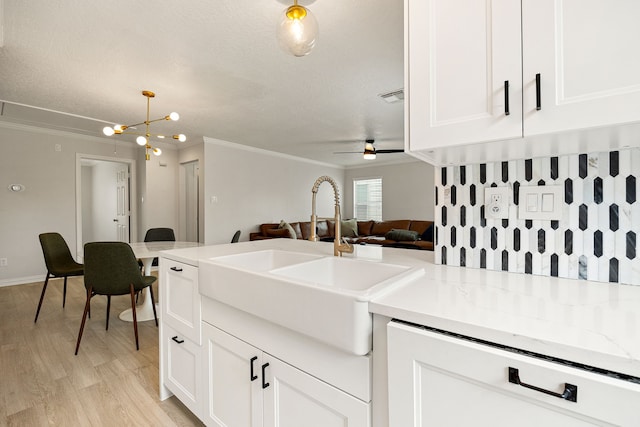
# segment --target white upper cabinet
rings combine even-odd
[[[447,159],[437,150],[456,148],[461,152],[472,144],[496,141],[509,141],[499,145],[487,144],[471,148],[477,157],[491,157],[490,150],[505,158],[528,154],[545,155],[543,149],[524,148],[522,138],[629,123],[640,122],[640,57],[636,54],[640,40],[640,0],[405,0],[406,38],[406,149],[428,159]],[[535,137],[535,144],[545,141]],[[548,143],[551,148],[558,144]]]
[[[511,0],[408,0],[405,5],[407,38],[406,43],[406,79],[409,89],[407,118],[409,150],[417,150],[482,141],[518,137],[522,135],[522,88],[520,18],[520,2]],[[505,84],[508,84],[508,109],[506,102]]]
[[[640,121],[640,58],[637,53],[640,45],[640,2],[636,0],[522,0],[524,107],[524,135],[530,135]],[[540,74],[540,109],[536,110],[536,74]]]

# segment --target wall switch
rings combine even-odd
[[[60,152],[62,151],[62,147],[61,144],[55,144],[55,147],[54,148],[56,152]]]
[[[562,210],[564,191],[563,186],[521,186],[519,190],[519,211],[518,215],[519,219],[532,220],[562,220]]]
[[[485,214],[487,218],[500,219],[508,219],[509,195],[509,187],[490,187],[485,189]]]
[[[6,258],[0,258],[0,267],[4,267],[8,266],[8,259]]]

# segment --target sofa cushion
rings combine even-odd
[[[369,221],[359,221],[357,222],[358,226],[358,235],[362,236],[366,236],[371,234],[371,229],[375,221],[371,220],[367,220]]]
[[[421,236],[428,228],[428,227],[432,225],[433,223],[432,221],[414,220],[412,220],[408,230],[410,230],[417,231]]]
[[[272,229],[267,229],[266,232],[267,237],[276,238],[290,238],[290,232],[288,229],[284,228],[274,228]]]
[[[385,238],[389,240],[400,241],[416,241],[420,236],[417,231],[408,230],[402,229],[393,229],[385,234]]]
[[[357,220],[355,219],[348,219],[350,220],[345,220],[341,221],[341,236],[344,237],[357,237],[358,235],[358,229]]]
[[[267,230],[272,229],[277,229],[279,224],[277,223],[265,223],[260,225],[260,232],[263,236],[267,236]]]
[[[297,237],[297,235],[295,231],[292,226],[288,223],[282,220],[279,225],[278,228],[280,229],[284,229],[288,230],[289,233],[291,238],[296,239]]]
[[[426,241],[433,242],[433,224],[432,224],[422,233],[421,238],[421,240]]]
[[[387,232],[391,231],[393,229],[401,229],[408,230],[411,222],[410,220],[395,220],[391,221],[386,221],[374,222],[371,231],[371,235],[381,236],[385,236]]]
[[[303,236],[301,228],[301,223],[297,222],[293,223],[289,223],[290,225],[293,229],[296,235],[296,238],[299,239],[303,239]]]

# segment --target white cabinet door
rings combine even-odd
[[[265,381],[269,384],[264,390],[264,427],[363,427],[370,426],[370,405],[337,389],[332,386],[269,355],[265,354],[264,359],[267,364]]]
[[[486,427],[518,426],[529,427],[549,426],[580,427],[588,425],[640,426],[640,413],[634,403],[640,402],[640,385],[579,369],[428,331],[412,326],[391,322],[388,327],[389,396],[390,426],[463,426]],[[516,376],[525,384],[540,388],[537,390],[511,381]],[[565,393],[568,388],[576,400],[556,396]],[[547,394],[541,388],[557,395]]]
[[[198,289],[198,268],[190,265],[162,258],[160,265],[161,321],[165,324],[169,325],[197,344],[201,344],[201,299]]]
[[[206,323],[203,323],[205,388],[204,397],[204,421],[208,426],[225,427],[262,427],[262,352],[254,347]]]
[[[640,120],[640,57],[637,53],[640,40],[640,2],[636,0],[522,0],[523,40],[524,134],[529,135],[631,122]],[[540,110],[536,110],[536,74],[540,74]]]
[[[171,327],[164,325],[161,338],[164,353],[163,362],[161,367],[164,386],[168,388],[177,398],[197,416],[201,418],[202,410],[203,379],[201,374],[202,358],[201,346],[195,343]]]
[[[405,0],[406,62],[406,84],[408,88],[406,119],[406,132],[409,150],[413,151],[483,141],[522,137],[522,96],[520,2],[516,0]],[[508,110],[506,103],[505,82],[508,82]]]

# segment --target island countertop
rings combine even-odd
[[[640,378],[640,286],[614,284],[436,265],[433,261],[433,252],[357,245],[354,253],[346,256],[378,262],[425,268],[424,275],[369,302],[369,312],[520,349]],[[286,239],[270,239],[261,241],[247,242],[165,251],[163,256],[198,267],[198,260],[220,256],[267,249],[275,249],[333,256],[333,243],[314,242]]]

